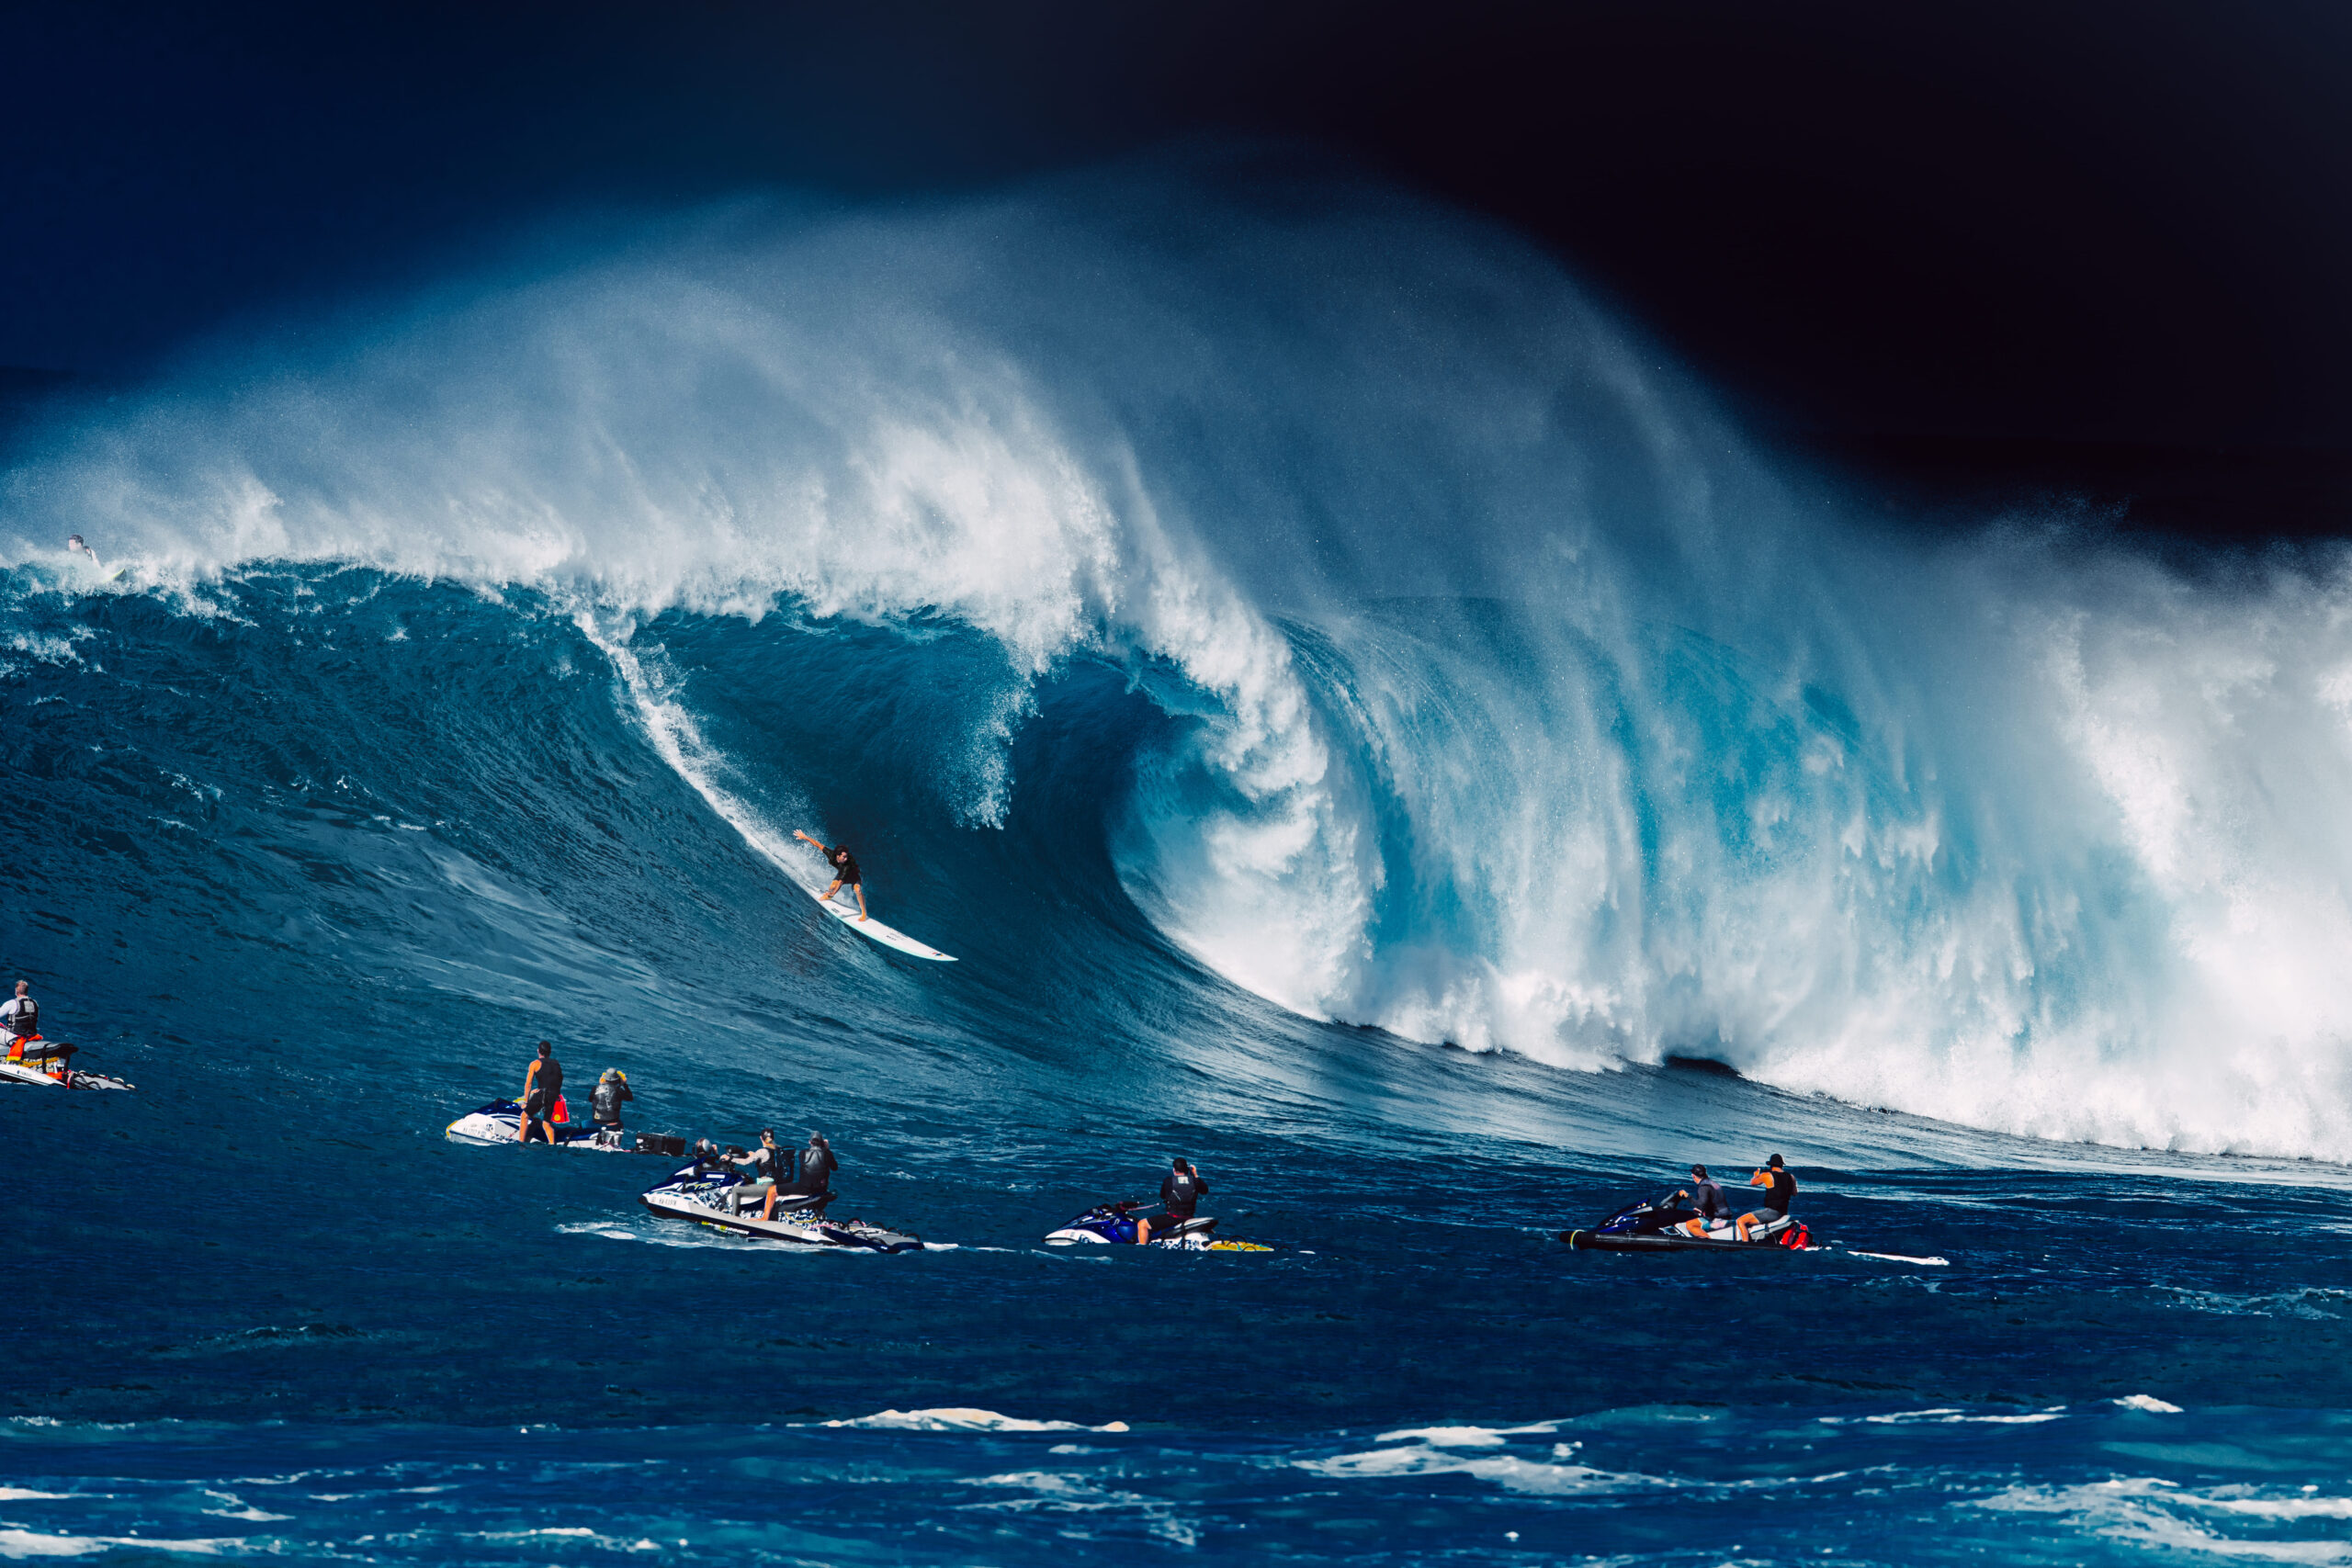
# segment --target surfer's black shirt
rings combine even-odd
[[[832,862],[833,876],[843,885],[862,885],[862,878],[858,864],[854,855],[845,851],[840,851]]]

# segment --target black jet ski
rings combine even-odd
[[[1761,1248],[1804,1249],[1810,1246],[1809,1231],[1803,1222],[1786,1214],[1749,1227],[1747,1241],[1738,1241],[1736,1224],[1728,1218],[1713,1223],[1704,1236],[1696,1236],[1671,1228],[1700,1216],[1686,1203],[1676,1203],[1671,1195],[1654,1201],[1645,1200],[1629,1204],[1590,1228],[1558,1232],[1558,1239],[1575,1248],[1621,1251],[1723,1250],[1754,1251]]]
[[[686,1153],[686,1140],[683,1135],[628,1133],[619,1129],[600,1128],[590,1122],[550,1122],[559,1147],[610,1152],[650,1154],[674,1158]],[[445,1134],[450,1141],[476,1145],[512,1145],[519,1142],[524,1112],[519,1103],[511,1100],[493,1101],[449,1123]]]
[[[131,1090],[134,1086],[120,1078],[73,1067],[71,1064],[80,1048],[71,1044],[49,1042],[36,1034],[12,1043],[5,1058],[0,1058],[0,1081],[78,1089]]]
[[[833,1193],[780,1193],[772,1221],[759,1218],[769,1188],[720,1163],[714,1150],[643,1193],[641,1201],[652,1213],[752,1237],[801,1246],[840,1247],[890,1253],[924,1249],[925,1244],[915,1235],[897,1232],[854,1218],[845,1221],[828,1219],[824,1211],[836,1199]]]

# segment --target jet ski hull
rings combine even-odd
[[[1571,1230],[1558,1233],[1558,1239],[1574,1248],[1627,1252],[1797,1250],[1809,1245],[1809,1240],[1791,1238],[1806,1235],[1801,1224],[1793,1231],[1784,1228],[1743,1243],[1732,1237],[1697,1237],[1659,1234],[1615,1235],[1591,1230]]]
[[[663,1154],[674,1157],[684,1153],[684,1138],[600,1128],[591,1123],[551,1123],[560,1148],[587,1149],[595,1152]],[[523,1111],[515,1101],[494,1101],[448,1124],[445,1135],[451,1141],[478,1146],[519,1144]]]
[[[29,1043],[22,1059],[0,1059],[0,1082],[22,1083],[28,1086],[83,1089],[132,1090],[134,1086],[118,1077],[73,1068],[68,1065],[77,1047]]]
[[[857,1220],[835,1221],[824,1218],[824,1211],[833,1195],[786,1194],[777,1201],[784,1216],[771,1221],[734,1207],[734,1193],[749,1185],[740,1175],[689,1167],[641,1195],[641,1201],[651,1213],[752,1238],[797,1246],[893,1253],[926,1249],[921,1237]]]
[[[1135,1214],[1106,1204],[1085,1213],[1046,1236],[1047,1246],[1061,1247],[1086,1244],[1135,1246]],[[1270,1251],[1273,1249],[1259,1244],[1213,1239],[1212,1234],[1218,1222],[1215,1217],[1200,1216],[1178,1222],[1154,1221],[1148,1247],[1182,1250],[1229,1251]]]
[[[1576,1249],[1628,1252],[1802,1250],[1810,1247],[1809,1232],[1804,1222],[1787,1214],[1749,1226],[1747,1240],[1738,1239],[1736,1223],[1724,1219],[1710,1225],[1706,1235],[1691,1235],[1675,1227],[1692,1215],[1688,1207],[1673,1208],[1662,1201],[1631,1203],[1591,1229],[1574,1229],[1558,1233],[1558,1239]]]

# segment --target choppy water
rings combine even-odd
[[[1789,491],[1542,264],[1451,220],[1361,195],[1232,193],[1129,175],[956,210],[840,219],[740,208],[196,363],[152,396],[19,433],[0,515],[0,958],[132,1096],[9,1092],[1,1555],[246,1553],[406,1562],[1220,1559],[2008,1562],[2352,1559],[2352,1201],[2345,762],[2352,761],[2352,588],[2329,562],[2178,573],[2102,545],[2011,529],[1929,547],[1873,533]],[[447,1121],[514,1088],[543,1034],[578,1082],[625,1066],[640,1125],[734,1139],[827,1129],[848,1209],[954,1246],[904,1258],[799,1256],[657,1224],[636,1201],[658,1161],[447,1144]],[[1550,1238],[1703,1159],[1736,1179],[1774,1149],[1798,1171],[1815,1254],[1657,1259],[1571,1254]],[[1225,1230],[1274,1254],[1145,1256],[1045,1249],[1043,1233],[1097,1198],[1148,1190],[1178,1152],[1207,1170]],[[901,961],[820,917],[792,826],[852,841],[878,914],[963,962]],[[106,581],[55,548],[74,529],[127,571]]]

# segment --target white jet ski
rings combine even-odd
[[[23,1040],[21,1055],[12,1047],[8,1055],[0,1060],[0,1081],[70,1089],[130,1090],[135,1086],[120,1078],[71,1067],[71,1061],[80,1048],[67,1043],[48,1042],[38,1035]]]
[[[753,1183],[738,1172],[699,1158],[641,1195],[644,1205],[654,1213],[756,1238],[800,1246],[846,1248],[891,1253],[925,1249],[921,1237],[854,1219],[840,1221],[825,1218],[825,1210],[834,1200],[834,1194],[786,1193],[778,1196],[774,1220],[760,1219],[768,1188]]]
[[[685,1154],[685,1139],[681,1135],[632,1133],[597,1128],[593,1122],[552,1122],[557,1147],[620,1153],[644,1153],[676,1157]],[[519,1144],[523,1119],[521,1104],[512,1100],[494,1101],[449,1123],[445,1134],[450,1141],[479,1145]]]

